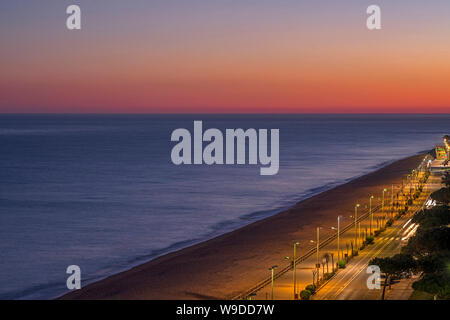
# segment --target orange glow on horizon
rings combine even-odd
[[[251,22],[246,15],[234,17],[240,24],[232,25],[203,16],[204,25],[194,19],[188,19],[177,27],[160,22],[159,29],[97,29],[90,25],[89,32],[71,33],[61,30],[39,42],[35,37],[25,37],[23,41],[5,47],[0,56],[3,62],[0,78],[0,112],[171,113],[448,113],[450,109],[450,49],[448,42],[447,20],[435,25],[420,15],[416,16],[415,29],[411,30],[410,21],[402,19],[380,31],[367,32],[359,14],[343,22],[332,10],[328,12],[313,8],[313,13],[328,20],[320,22],[313,19],[299,20],[297,15],[288,16],[289,8],[280,7],[278,13],[288,20],[284,23],[274,15],[276,10],[263,7]],[[254,13],[255,7],[249,7],[247,14]],[[266,24],[263,17],[271,17]],[[140,14],[129,11],[131,16]],[[191,14],[200,19],[193,10]]]

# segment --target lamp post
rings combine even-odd
[[[372,200],[374,197],[372,194],[369,199],[369,213],[371,218],[370,219],[370,233],[372,236],[372,231],[373,219],[372,204]]]
[[[317,236],[316,243],[316,260],[317,278],[317,286],[319,285],[320,271],[319,253],[320,247],[320,227],[317,227],[316,232],[316,238]],[[311,242],[315,242],[313,241],[311,240]]]
[[[317,264],[321,263],[319,261],[319,250],[320,234],[319,236],[320,231],[320,227],[317,227],[316,236],[317,236],[316,245],[316,254],[317,252],[316,259],[317,257],[316,261],[316,265]]]
[[[355,230],[355,246],[357,246],[358,237],[357,230],[357,210],[359,206],[360,208],[360,204],[356,204],[355,207],[355,214],[354,218]]]
[[[391,212],[391,218],[394,218],[394,184],[392,184],[391,197],[391,207],[392,205]]]
[[[331,253],[332,267],[332,273],[334,274],[335,267],[334,260],[334,253]]]
[[[294,244],[293,251],[293,279],[294,297],[294,301],[296,298],[296,246],[299,245],[299,242],[295,242]]]
[[[361,237],[361,233],[360,224],[362,223],[358,222],[358,241],[360,241]]]
[[[384,205],[384,195],[387,190],[388,189],[384,188],[382,194],[382,210],[383,222],[385,218]]]
[[[271,271],[271,300],[275,299],[274,298],[274,270],[279,266],[275,265],[271,267],[270,266],[269,271]]]
[[[340,220],[341,216],[338,216],[337,221],[337,247],[338,257],[338,261],[340,261]]]

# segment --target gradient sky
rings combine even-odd
[[[315,0],[92,0],[77,1],[59,0],[1,0],[0,5],[0,112],[84,112],[93,113],[114,112],[161,113],[218,112],[243,113],[254,112],[278,112],[339,113],[343,112],[450,113],[450,1],[392,0],[387,1]],[[70,31],[65,28],[66,6],[77,3],[82,8],[82,31]],[[376,3],[382,7],[382,31],[369,31],[366,27],[366,7]]]

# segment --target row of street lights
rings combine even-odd
[[[317,283],[319,283],[320,267],[320,228],[324,227],[316,227],[316,241],[311,240],[309,241],[316,244],[316,270],[313,271],[313,279],[317,274]],[[287,260],[292,260],[291,262],[293,270],[293,288],[294,300],[297,296],[296,265],[296,249],[300,242],[295,242],[293,245],[293,257],[286,257]],[[355,227],[355,246],[357,249],[361,235],[360,224],[358,221],[358,208],[361,208],[359,203],[355,205],[354,223]],[[369,201],[369,211],[370,221],[369,234],[374,235],[374,211],[372,207],[372,201],[375,197],[370,194]],[[340,238],[340,223],[343,216],[339,215],[337,218],[337,243],[338,261],[341,261]],[[274,270],[279,267],[276,264],[268,269],[271,273],[271,299],[274,300]],[[407,177],[407,182],[410,186],[410,194],[414,178],[416,184],[418,175],[418,171],[414,170]],[[381,214],[386,218],[384,209],[385,205],[385,194],[388,190],[384,187],[382,191]],[[394,211],[394,184],[392,184],[391,191],[391,204],[392,216]],[[404,188],[403,181],[402,183],[402,191]],[[335,226],[330,229],[336,230]],[[417,189],[415,185],[413,189]],[[378,226],[378,219],[377,224]]]

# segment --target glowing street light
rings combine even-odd
[[[394,184],[392,184],[391,197],[391,207],[392,205],[391,212],[391,218],[394,218]]]
[[[271,300],[275,299],[274,298],[274,270],[279,266],[275,265],[271,267],[270,266],[269,271],[271,271]]]
[[[317,278],[317,283],[319,286],[320,266],[319,258],[320,242],[320,227],[317,227],[316,230],[316,237],[317,237],[316,241],[312,240],[309,241],[312,243],[316,243],[316,260]]]
[[[317,239],[316,244],[317,248],[316,246],[317,256],[317,265],[319,265],[320,264],[319,259],[319,252],[320,236],[320,227],[317,227]]]
[[[293,268],[293,279],[294,297],[294,301],[296,298],[296,246],[300,244],[299,242],[295,242],[294,244],[293,251],[293,256],[292,260]],[[286,259],[290,259],[290,257],[286,257]]]
[[[358,238],[357,227],[358,227],[357,224],[357,210],[359,206],[360,208],[360,204],[356,204],[355,207],[354,223],[355,227],[355,246],[357,247]]]
[[[338,262],[340,259],[340,220],[342,216],[338,216],[337,221],[337,246],[338,258]]]
[[[361,223],[359,221],[358,223],[358,241],[360,241],[361,237],[361,231],[360,227]]]
[[[370,233],[372,236],[372,231],[373,219],[372,204],[372,200],[374,197],[372,194],[369,199],[369,206],[370,222]]]
[[[383,189],[382,198],[382,210],[383,220],[385,216],[384,209],[384,195],[386,191],[387,193],[387,189],[385,188]]]

